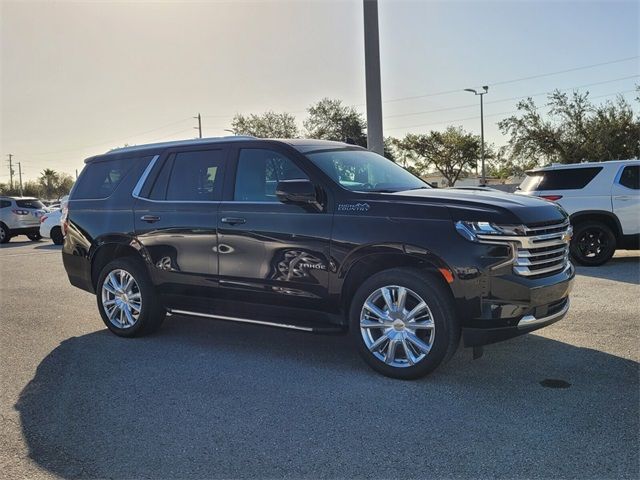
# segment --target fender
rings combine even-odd
[[[614,233],[618,239],[621,238],[623,230],[619,220],[617,216],[613,212],[602,210],[583,210],[570,215],[570,221],[572,225],[575,225],[576,221],[580,220],[584,217],[598,216],[602,216],[606,217],[612,221],[615,227]]]

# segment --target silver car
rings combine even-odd
[[[12,237],[18,235],[26,235],[31,241],[37,241],[41,239],[39,231],[40,221],[40,217],[48,211],[41,201],[35,198],[27,197],[16,197],[0,196],[0,243],[8,243]]]

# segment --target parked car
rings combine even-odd
[[[498,192],[434,189],[393,162],[364,149],[339,142],[312,140],[262,140],[241,136],[126,147],[87,159],[63,215],[64,229],[63,262],[71,284],[95,294],[99,311],[106,326],[118,336],[132,337],[156,331],[168,313],[287,328],[309,332],[349,332],[361,356],[376,372],[405,379],[424,376],[454,354],[461,338],[479,354],[479,346],[530,332],[559,320],[567,313],[574,269],[567,256],[571,229],[566,212],[553,202]]]
[[[557,164],[528,171],[526,177],[516,193],[537,196],[556,202],[568,212],[574,231],[570,251],[575,261],[583,265],[596,266],[606,263],[613,255],[616,249],[640,249],[640,160],[622,160],[620,161],[596,162],[562,165]]]
[[[0,243],[8,243],[12,237],[19,235],[26,235],[31,241],[37,241],[41,239],[39,228],[40,218],[47,210],[39,199],[28,197],[18,197],[0,196]]]
[[[40,220],[41,221],[39,231],[40,235],[45,238],[49,238],[57,245],[62,245],[64,238],[62,231],[61,219],[62,215],[62,211],[58,209],[42,216]]]

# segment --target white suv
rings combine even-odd
[[[31,241],[37,241],[41,239],[39,231],[40,217],[48,211],[41,201],[35,198],[25,197],[14,197],[0,196],[0,243],[7,243],[13,236],[20,235],[26,235]]]
[[[609,260],[617,248],[624,249],[640,249],[640,160],[622,160],[620,161],[594,162],[575,164],[557,164],[528,171],[527,176],[515,193],[538,196],[558,203],[569,213],[574,230],[570,249],[573,259],[583,265],[594,266],[603,264]]]

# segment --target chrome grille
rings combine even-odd
[[[522,230],[522,236],[512,237],[515,241],[517,247],[513,269],[516,274],[529,277],[549,274],[565,269],[569,262],[569,246],[572,230],[568,220],[561,223],[542,225],[524,226]]]

